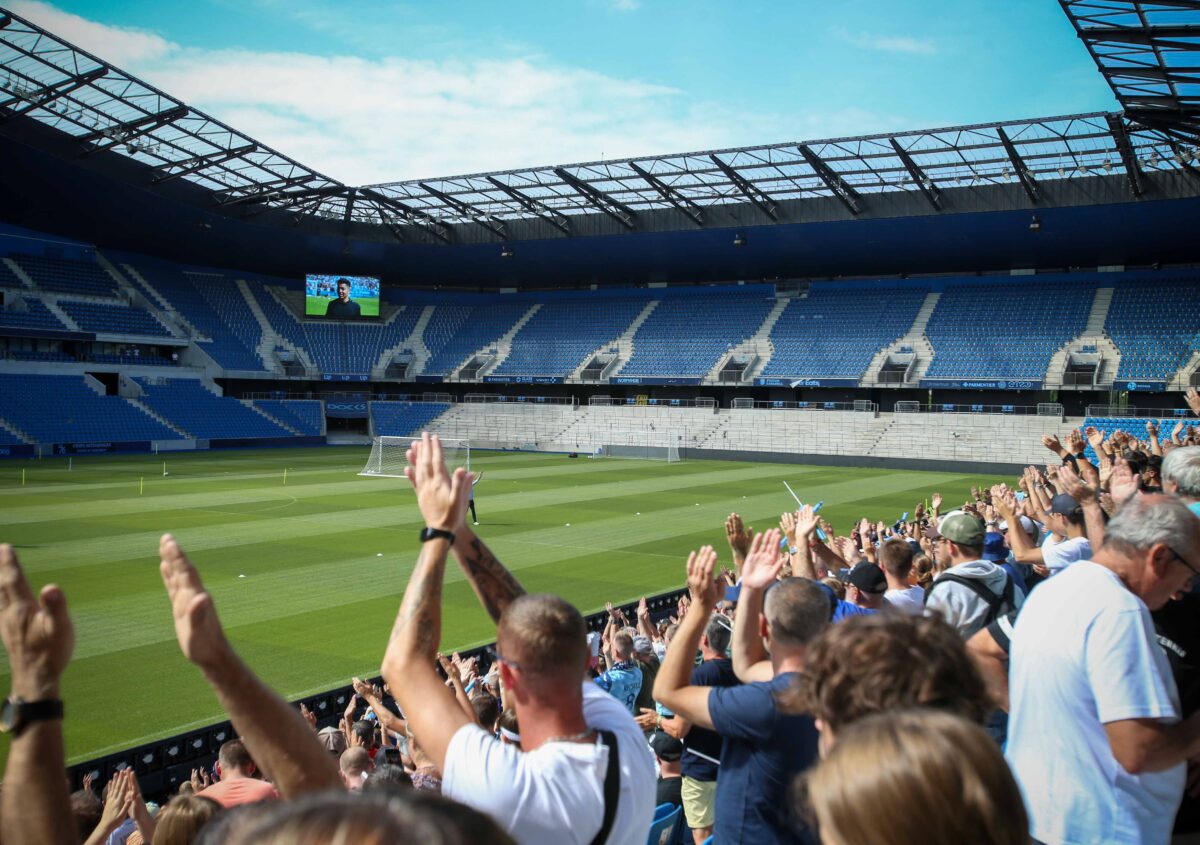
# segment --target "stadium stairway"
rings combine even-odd
[[[1194,373],[1200,372],[1200,350],[1196,350],[1191,357],[1168,381],[1167,389],[1177,391],[1185,391],[1191,386],[1191,378]]]
[[[274,359],[276,348],[282,348],[290,351],[305,369],[305,374],[315,378],[319,371],[308,347],[296,341],[300,338],[305,338],[302,324],[287,301],[286,289],[272,285],[264,284],[250,290],[263,298],[256,301],[266,320],[275,339],[276,346],[271,348],[270,353]],[[272,316],[280,322],[273,324]],[[286,334],[289,330],[295,334]]]
[[[641,326],[659,304],[659,300],[650,300],[621,335],[612,342],[593,350],[578,367],[569,374],[569,380],[579,380],[584,369],[595,357],[606,354],[608,349],[616,347],[617,351],[616,357],[611,360],[602,372],[602,377],[607,377],[624,365],[633,354],[633,337]]]
[[[1063,386],[1065,373],[1070,360],[1071,352],[1086,346],[1095,346],[1102,355],[1102,364],[1097,373],[1097,386],[1105,385],[1110,386],[1119,366],[1120,351],[1104,333],[1104,326],[1114,292],[1113,287],[1103,287],[1096,290],[1083,333],[1069,341],[1058,349],[1051,358],[1043,383],[1044,388],[1049,389]]]
[[[0,417],[0,445],[19,445],[33,442],[33,438],[31,437],[18,427],[4,419]]]
[[[488,350],[495,348],[496,352],[491,358],[476,374],[477,379],[482,377],[494,371],[511,354],[513,341],[516,335],[542,307],[540,303],[535,303],[502,335],[496,340],[481,347],[472,353],[457,366],[448,380],[458,380],[458,371],[479,356],[487,355]]]
[[[272,414],[249,399],[239,399],[238,401],[250,410],[260,415],[268,421],[277,425],[286,430],[295,436],[299,436],[303,433],[295,426],[294,422],[289,422],[285,420],[281,414]]]
[[[930,292],[926,296],[910,328],[899,340],[883,348],[873,357],[860,383],[863,387],[878,385],[880,373],[892,355],[904,348],[911,348],[915,354],[916,362],[910,383],[917,383],[932,363],[933,348],[925,334],[925,330],[941,296],[940,292]]]
[[[371,379],[383,379],[395,356],[407,350],[412,350],[413,360],[408,375],[412,376],[422,373],[431,353],[423,339],[424,332],[433,314],[435,306],[428,305],[423,307],[409,335],[395,344],[382,350],[371,372]]]
[[[37,286],[32,279],[13,259],[4,257],[0,261],[9,271],[14,276],[19,280],[24,287],[34,290],[38,290]]]
[[[741,382],[750,382],[769,362],[774,353],[774,347],[770,339],[771,331],[791,300],[786,298],[779,298],[753,336],[738,344],[724,356],[720,358],[705,376],[702,383],[707,384],[716,384],[720,381],[719,374],[729,361],[738,360],[743,356],[749,356],[749,362],[742,374]]]
[[[130,395],[123,395],[123,398],[133,406],[177,434],[182,438],[192,438],[193,435],[175,423],[159,414],[151,407],[140,400],[140,399]]]
[[[175,338],[185,338],[185,333],[171,315],[130,280],[122,270],[97,251],[96,256],[97,262],[117,281],[119,293],[129,302],[130,307],[148,312],[159,323]]]
[[[283,369],[282,365],[275,356],[275,349],[282,345],[283,339],[276,331],[267,317],[258,301],[244,279],[238,279],[235,283],[246,301],[249,309],[259,324],[262,332],[256,351],[268,370],[278,375],[283,375]]]
[[[170,302],[134,267],[127,263],[122,263],[119,267],[120,275],[132,280],[132,287],[143,295],[153,307],[151,310],[157,309],[159,316],[166,324],[175,328],[177,336],[193,338],[202,337],[203,333],[190,323],[182,313]]]

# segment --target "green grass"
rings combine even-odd
[[[306,314],[318,316],[324,316],[327,305],[337,297],[330,297],[306,295]],[[353,300],[359,303],[361,316],[368,317],[379,317],[379,298],[361,298]]]
[[[416,553],[422,521],[405,480],[357,477],[367,455],[366,448],[332,447],[318,449],[199,453],[165,456],[170,475],[162,477],[161,456],[76,457],[69,473],[65,459],[0,463],[0,541],[14,543],[34,588],[56,581],[67,593],[78,640],[65,680],[67,757],[75,762],[222,719],[210,689],[179,653],[157,565],[157,537],[168,530],[176,535],[201,572],[237,651],[268,683],[288,697],[329,689],[357,674],[375,673]],[[488,471],[477,492],[481,535],[529,590],[558,592],[586,611],[681,586],[687,551],[711,542],[728,562],[721,523],[732,509],[763,529],[792,503],[780,481],[787,480],[805,501],[826,500],[822,514],[841,532],[860,516],[891,521],[936,490],[955,503],[986,478],[972,475],[723,462],[654,462],[475,452],[471,467]],[[457,568],[450,567],[445,589],[444,646],[450,650],[492,640],[494,631]],[[2,661],[0,687],[7,688],[7,661]]]

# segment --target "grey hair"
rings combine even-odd
[[[1162,466],[1162,482],[1172,481],[1177,485],[1179,495],[1194,500],[1200,500],[1200,447],[1190,446],[1173,449],[1164,458]]]
[[[1165,544],[1174,550],[1183,550],[1200,544],[1200,519],[1179,499],[1169,495],[1135,495],[1119,510],[1106,527],[1104,545],[1128,552],[1144,552],[1159,543]]]

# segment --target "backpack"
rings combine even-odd
[[[949,581],[965,586],[986,602],[988,610],[980,627],[986,627],[1000,617],[1016,609],[1014,593],[1014,585],[1012,577],[1005,570],[1004,574],[1005,580],[1002,592],[998,595],[994,593],[978,579],[965,577],[949,572],[943,572],[925,593],[926,604],[930,595],[939,583]]]

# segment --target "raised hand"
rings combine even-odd
[[[724,525],[726,537],[736,561],[744,559],[749,549],[752,537],[753,528],[748,528],[744,525],[740,515],[735,512],[730,514],[726,519]]]
[[[777,580],[783,564],[783,557],[780,552],[780,531],[773,529],[762,534],[755,535],[743,567],[742,576],[743,588],[763,590]]]
[[[1062,455],[1064,450],[1058,436],[1051,434],[1044,434],[1041,438],[1043,446],[1056,454]]]
[[[309,710],[302,701],[299,709],[301,715],[315,732],[317,728],[317,718],[316,714]]]
[[[212,668],[229,655],[231,650],[219,620],[210,594],[205,591],[198,573],[171,535],[166,533],[160,540],[160,572],[171,602],[177,639],[185,657],[203,669]]]
[[[931,507],[933,511],[939,511],[942,504],[942,495],[935,492],[931,498]]]
[[[1180,435],[1183,431],[1185,427],[1183,421],[1178,421],[1174,427],[1172,433],[1172,440],[1178,444],[1180,441]]]
[[[1195,388],[1189,388],[1185,394],[1185,399],[1193,414],[1200,416],[1200,392]]]
[[[1096,489],[1087,484],[1073,468],[1065,464],[1059,471],[1059,480],[1063,486],[1064,491],[1078,502],[1095,500],[1097,493]]]
[[[1103,446],[1105,438],[1103,433],[1093,426],[1088,426],[1085,430],[1088,442],[1093,448],[1095,452],[1099,455]]]
[[[780,516],[780,529],[782,536],[786,537],[789,547],[795,548],[797,541],[797,525],[795,512],[786,512]]]
[[[717,558],[716,553],[711,546],[704,546],[700,550],[690,553],[686,564],[689,590],[693,602],[699,607],[711,612],[722,598],[723,591],[713,574]],[[775,532],[776,542],[779,534]]]
[[[452,473],[447,470],[439,437],[424,432],[420,441],[414,441],[406,454],[409,465],[405,470],[405,475],[412,484],[417,495],[418,506],[428,527],[455,532],[464,524],[471,488],[469,477],[465,469],[459,468]]]
[[[1085,450],[1084,441],[1081,432],[1077,429],[1072,429],[1068,435],[1068,442],[1067,446],[1068,450],[1071,454],[1077,454]]]
[[[1119,507],[1140,490],[1140,478],[1133,471],[1125,459],[1118,456],[1115,460],[1109,486],[1109,490],[1116,506]]]
[[[374,689],[369,683],[355,676],[352,680],[352,686],[356,695],[360,696],[364,701],[374,696]]]
[[[0,634],[9,657],[12,694],[31,701],[58,697],[61,676],[70,660],[74,645],[74,631],[62,590],[54,585],[44,586],[36,598],[26,579],[15,552],[9,544],[0,545]]]
[[[796,512],[795,517],[795,531],[797,538],[803,537],[810,538],[814,533],[818,525],[819,519],[813,511],[812,505],[805,505]]]
[[[110,780],[106,797],[98,827],[110,831],[115,830],[129,814],[132,805],[131,784],[133,773],[131,769],[126,768],[117,772]]]
[[[1150,438],[1157,438],[1158,434],[1158,426],[1153,419],[1147,419],[1146,428],[1147,433]]]

